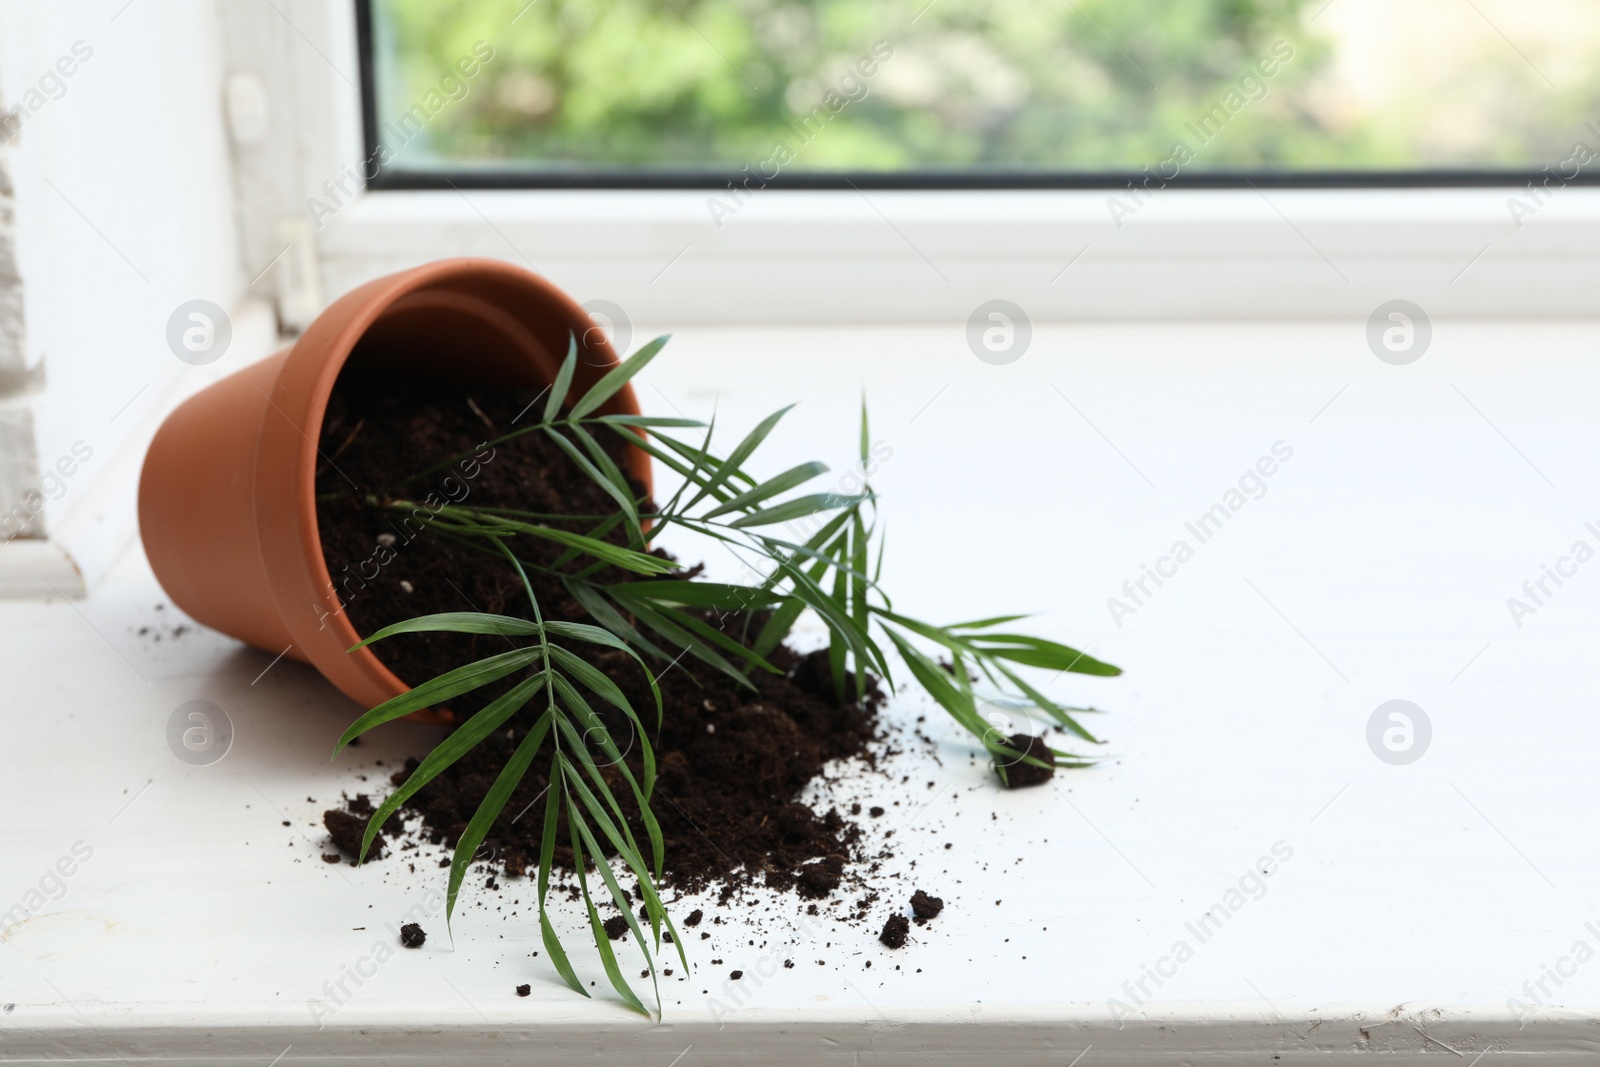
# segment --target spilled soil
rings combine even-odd
[[[361,635],[425,613],[478,610],[531,618],[529,596],[504,558],[449,536],[431,523],[430,509],[445,501],[468,507],[505,507],[548,516],[576,516],[565,527],[585,532],[615,504],[543,431],[497,441],[537,418],[537,391],[470,386],[434,380],[363,379],[347,372],[334,391],[319,443],[323,459],[317,478],[319,530],[328,568],[353,626]],[[825,658],[780,648],[769,658],[782,674],[755,673],[747,687],[691,656],[649,664],[659,680],[665,714],[652,738],[659,770],[653,807],[664,836],[667,883],[687,891],[758,883],[817,899],[833,893],[850,865],[861,861],[860,832],[845,812],[816,812],[795,799],[832,759],[873,760],[881,692],[870,678],[865,701],[837,700]],[[536,716],[531,705],[422,790],[409,804],[430,840],[452,845]],[[400,636],[374,645],[375,654],[402,679],[412,685],[510,647],[507,637],[432,634]],[[533,763],[485,841],[485,852],[508,874],[527,874],[537,863],[548,763]],[[625,654],[584,648],[585,656],[614,680],[653,730],[654,702],[643,674]],[[555,576],[529,572],[544,618],[592,622]],[[515,676],[450,703],[459,721],[514,684]],[[622,715],[607,723],[637,774],[643,749]],[[545,567],[556,564],[560,546],[524,537],[516,544],[519,555]],[[755,621],[744,615],[704,613],[701,620],[737,639]],[[629,445],[614,435],[599,438],[623,470]],[[619,798],[627,792],[618,773],[609,771]],[[570,868],[572,854],[562,847],[555,863]],[[417,764],[411,759],[396,784]]]

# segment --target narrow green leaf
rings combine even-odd
[[[581,419],[602,405],[656,356],[669,339],[669,336],[662,336],[648,343],[602,377],[571,410],[569,417],[573,420]]]
[[[585,427],[579,424],[573,424],[569,427],[595,465],[611,484],[624,494],[629,500],[633,500],[632,489],[626,477],[615,461]]]
[[[445,738],[423,759],[402,785],[388,796],[369,819],[363,836],[358,863],[363,860],[380,827],[413,795],[492,733],[529,702],[545,684],[545,675],[539,674],[520,682],[512,689],[483,708]]]
[[[1074,648],[1040,638],[1025,635],[982,633],[973,635],[969,640],[973,647],[990,655],[1024,665],[1060,671],[1107,677],[1119,676],[1122,669],[1098,660]]]
[[[615,635],[601,627],[582,623],[552,621],[544,624],[547,633],[604,646],[632,654],[631,650],[626,643],[618,639]]]
[[[752,644],[752,651],[761,656],[767,656],[786,638],[806,606],[804,601],[797,597],[789,597],[769,616],[757,638]]]
[[[579,534],[542,525],[514,522],[506,523],[507,532],[524,533],[580,550],[594,558],[632,572],[651,576],[669,573],[677,568],[677,564],[646,553]]]
[[[830,492],[823,492],[799,497],[742,516],[728,524],[735,528],[742,529],[792,521],[818,512],[846,507],[868,498],[864,496],[852,496]]]
[[[374,727],[481,687],[531,664],[541,657],[542,652],[538,647],[501,653],[447,672],[373,708],[358,718],[340,737],[333,752],[335,756],[354,738]]]
[[[671,662],[676,656],[652,642],[642,634],[607,601],[601,591],[609,592],[613,587],[598,587],[589,583],[569,580],[563,583],[567,589],[598,623],[636,648],[665,661]]]
[[[579,693],[569,685],[564,687],[558,684],[557,689],[566,705],[584,727],[584,733],[580,735],[574,725],[564,717],[557,720],[560,731],[567,739],[570,750],[602,795],[618,821],[623,848],[637,854],[638,847],[620,804],[589,749],[591,738],[597,739],[602,752],[612,761],[609,765],[628,778],[636,802],[643,808],[642,791],[636,783],[608,731]],[[574,776],[570,782],[587,791],[580,778]],[[609,820],[603,811],[598,811],[596,817]]]
[[[627,520],[622,513],[614,513],[589,529],[585,534],[588,538],[605,542],[609,532]],[[550,570],[559,570],[575,560],[584,553],[578,549],[568,548],[550,564]],[[603,569],[605,565],[603,562],[592,560],[583,570]]]
[[[720,611],[747,611],[769,606],[783,600],[782,595],[761,587],[696,580],[667,580],[636,580],[626,583],[629,598],[641,598],[657,603]]]
[[[752,647],[760,655],[766,656],[787,637],[795,623],[806,607],[806,603],[802,598],[791,596],[768,618]],[[822,547],[841,529],[848,516],[842,513],[825,525],[804,548],[809,551]],[[790,568],[798,567],[799,548],[769,576],[768,583],[775,583],[786,574],[785,565]],[[830,565],[831,559],[820,555],[810,573],[814,581],[820,580]]]
[[[709,519],[728,512],[751,507],[765,500],[797,487],[830,470],[822,462],[808,462],[792,468],[728,500],[704,514],[702,518]]]
[[[550,776],[550,785],[547,789],[544,821],[542,830],[537,889],[537,896],[542,943],[555,968],[568,987],[586,997],[591,996],[577,977],[550,919],[547,910],[547,898],[561,805],[560,800],[565,791],[556,787],[558,776],[564,772],[564,759],[558,749],[553,755]]]
[[[685,418],[635,415],[606,415],[598,417],[597,421],[608,425],[647,428],[703,428],[706,424],[699,420]]]
[[[645,781],[643,791],[645,798],[652,792],[655,775],[655,761],[652,747],[642,722],[621,689],[604,673],[567,650],[557,646],[550,646],[549,651],[553,661],[559,664],[580,683],[624,713],[631,723],[641,745],[641,757]],[[594,720],[591,725],[601,727],[604,734],[603,743],[614,743],[598,718],[575,691],[572,696]],[[559,692],[567,693],[570,687],[559,676],[555,676]],[[607,755],[620,763],[623,754],[607,749]],[[624,765],[621,770],[631,778],[631,771]],[[659,690],[656,691],[659,710]],[[650,681],[654,690],[653,676]]]
[[[1099,744],[1100,740],[1085,728],[1065,710],[1015,672],[1001,665],[999,669],[1036,707],[1050,715],[1056,722],[1088,742]]]
[[[992,729],[978,714],[971,697],[956,686],[950,676],[895,631],[884,628],[914,676],[931,697],[949,712],[959,723],[981,739]]]
[[[679,456],[657,445],[658,440],[666,442],[675,449],[694,450],[670,438],[659,435],[655,438],[635,439],[637,446],[655,459],[684,479],[684,485],[680,487],[680,494],[689,488],[699,486],[704,480],[697,467],[686,465]],[[715,489],[711,495],[719,501],[726,499],[734,493],[726,489]],[[679,511],[676,497],[662,510],[663,514],[670,515]],[[617,432],[632,434],[630,430],[618,428]]]
[[[523,738],[483,798],[455,846],[447,888],[446,910],[447,926],[451,918],[462,880],[479,847],[517,785],[521,781],[550,728],[552,713],[546,711]]]
[[[869,535],[858,509],[852,512],[850,591],[851,616],[862,633],[870,633],[870,613],[868,599],[869,583],[865,576],[868,565],[868,547]],[[865,698],[866,674],[863,664],[858,664],[856,674],[856,699],[860,701]]]
[[[629,1007],[646,1016],[650,1014],[622,976],[608,937],[590,894],[584,860],[585,840],[592,840],[577,814],[576,806],[568,804],[568,818],[570,839],[578,881],[596,947],[610,983]],[[595,866],[605,872],[608,881],[614,881],[604,858],[596,849]],[[648,946],[642,945],[644,949],[648,952]]]
[[[547,427],[547,436],[572,459],[575,464],[596,484],[614,500],[636,530],[639,526],[639,518],[636,505],[625,482],[620,486],[603,472],[555,427]]]
[[[681,650],[679,654],[669,658],[674,662],[684,654],[690,655],[735,679],[746,687],[754,688],[745,676],[724,657],[714,649],[669,619],[665,610],[658,610],[641,602],[633,602],[624,605],[642,624]],[[753,669],[757,661],[753,655],[747,659]]]
[[[509,616],[476,612],[457,612],[425,615],[384,627],[351,647],[350,652],[396,634],[426,632],[449,632],[511,636],[531,636],[539,633],[538,626],[527,620]]]
[[[654,878],[659,880],[664,857],[662,836],[658,822],[651,808],[647,791],[641,787],[615,748],[614,742],[582,697],[574,693],[566,703],[583,721],[587,732],[600,731],[603,750],[628,782],[652,847]],[[625,816],[600,769],[588,754],[585,738],[577,736],[571,725],[563,722],[562,726],[573,748],[580,756],[585,771],[594,781],[615,814],[625,846],[619,838],[619,831],[609,826],[609,820],[601,813],[604,831],[618,844],[619,853],[633,866],[637,860],[636,871],[643,883],[651,879],[651,869],[645,865]],[[588,790],[579,779],[572,779],[586,795]]]
[[[836,699],[842,704],[845,700],[844,681],[848,648],[845,633],[830,628],[829,662],[830,672]],[[849,614],[847,577],[843,569],[835,569],[832,598],[836,610],[844,614]],[[863,663],[857,662],[858,674],[862,673]]]
[[[859,446],[859,457],[865,473],[870,457],[870,438],[867,401],[864,386],[861,395],[861,408]]]
[[[952,631],[963,630],[974,630],[987,629],[996,626],[1028,618],[1026,614],[1016,614],[991,617],[970,622],[952,624],[946,628]]]
[[[888,610],[874,607],[873,612],[882,618],[905,628],[923,637],[936,642],[955,652],[972,652],[968,639],[949,633],[947,629],[928,624]]]
[[[790,569],[793,595],[802,598],[823,620],[831,629],[843,633],[859,663],[874,665],[883,677],[888,678],[890,674],[889,666],[881,651],[868,633],[858,628],[851,617],[839,609],[831,597],[823,591],[815,581],[798,569]]]
[[[1010,660],[1024,665],[1101,676],[1116,676],[1122,673],[1120,668],[1102,662],[1076,649],[1044,639],[1026,635],[989,633],[955,634],[955,627],[938,627],[886,610],[873,609],[886,619],[953,649],[965,649],[975,654]],[[983,624],[996,625],[1015,620],[1016,615],[989,620],[980,620]],[[974,629],[978,624],[963,624],[964,629]]]
[[[692,478],[691,487],[704,486],[718,471],[726,471],[726,477],[718,482],[713,494],[718,499],[724,499],[723,494],[733,494],[743,490],[736,488],[736,484],[742,484],[747,487],[757,485],[757,480],[744,471],[742,467],[710,452],[709,448],[715,427],[714,421],[708,426],[705,441],[698,447],[665,435],[659,435],[658,439],[675,452],[694,463],[696,471],[704,469],[705,476]]]
[[[547,423],[555,419],[570,390],[577,363],[577,339],[575,333],[569,332],[569,346],[568,351],[549,394],[544,410],[543,421]]]
[[[579,777],[569,774],[566,779],[629,869],[638,878],[640,888],[645,891],[645,898],[657,949],[659,950],[659,924],[656,918],[665,919],[686,968],[688,963],[682,947],[682,942],[656,893],[651,874],[630,837],[625,839],[618,833],[617,826]],[[630,927],[645,949],[646,959],[650,960],[649,948],[628,904],[625,893],[618,905],[628,918]],[[598,856],[600,849],[591,834],[588,839],[590,852]],[[609,868],[597,863],[604,875]],[[608,887],[615,887],[614,881],[608,881]]]
[[[791,596],[775,611],[771,614],[752,646],[753,650],[765,657],[787,637],[794,624],[805,609],[807,603],[802,598]],[[828,560],[822,559],[810,569],[813,580],[820,580],[828,568]],[[829,533],[826,528],[813,540],[819,542]],[[774,578],[782,574],[782,567],[774,572]],[[795,557],[791,556],[788,562],[793,567]],[[842,516],[837,521],[842,522]]]
[[[626,653],[635,662],[643,673],[652,692],[657,712],[657,729],[659,729],[663,713],[662,697],[655,677],[636,650],[611,632],[601,627],[569,622],[550,622],[545,624],[548,633],[596,644]],[[634,712],[623,697],[619,706],[632,717]],[[620,699],[622,693],[606,678],[607,683]],[[585,669],[594,670],[586,661],[577,660]],[[611,700],[611,696],[606,694],[606,699]]]
[[[858,573],[839,557],[831,543],[823,545],[820,549],[812,547],[817,541],[816,537],[804,545],[796,544],[766,533],[751,534],[765,550],[773,554],[780,548],[790,553],[787,561],[795,562],[801,559],[824,562],[831,568],[850,569],[852,576],[870,582],[875,580],[862,573]],[[823,529],[839,531],[855,512],[846,509],[833,517]]]
[[[615,599],[631,608],[637,616],[665,635],[669,632],[658,624],[663,620],[670,624],[670,628],[698,639],[691,642],[697,655],[704,651],[706,644],[713,645],[731,655],[742,659],[769,673],[783,673],[742,644],[691,614],[673,608],[655,604],[647,605],[642,600],[626,599],[621,595],[615,595]],[[627,583],[618,587],[619,592]]]
[[[662,436],[661,440],[670,448],[691,461],[691,465],[684,472],[682,481],[663,512],[681,519],[686,507],[680,509],[680,503],[688,492],[699,489],[721,461],[710,451],[716,431],[716,409],[715,407],[698,449],[672,437]],[[712,490],[713,500],[723,500],[739,491],[732,480],[738,478],[746,485],[756,484],[740,470],[731,471],[728,486]]]
[[[968,702],[976,709],[977,701],[968,669],[967,658],[964,654],[955,650],[952,654],[952,664],[949,674]]]
[[[684,506],[687,511],[707,495],[724,486],[732,475],[765,439],[794,405],[789,405],[763,419],[713,471],[701,484],[699,492]]]

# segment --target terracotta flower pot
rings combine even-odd
[[[452,258],[368,282],[332,303],[293,345],[210,386],[180,405],[158,430],[145,459],[139,493],[139,517],[145,550],[159,582],[177,606],[198,621],[275,655],[282,653],[312,664],[341,691],[364,706],[374,705],[408,689],[369,649],[348,651],[360,638],[344,612],[322,552],[314,498],[317,445],[330,392],[348,360],[401,373],[419,369],[491,384],[539,387],[553,381],[573,335],[579,337],[579,365],[569,399],[579,398],[618,359],[609,342],[575,301],[538,276],[499,261]],[[632,387],[622,388],[600,412],[638,414]],[[640,449],[629,449],[631,474],[651,486],[650,457]]]

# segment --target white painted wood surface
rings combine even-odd
[[[891,851],[871,929],[812,918],[812,943],[797,899],[754,894],[691,948],[694,973],[665,981],[659,1024],[619,1008],[581,946],[575,908],[558,909],[595,1000],[562,989],[537,949],[528,882],[465,898],[452,943],[435,917],[424,950],[402,951],[384,929],[443,884],[436,866],[326,866],[319,813],[373,767],[422,750],[430,731],[400,725],[330,765],[331,739],[358,711],[303,667],[179,625],[136,550],[87,601],[0,604],[0,645],[9,683],[0,767],[0,907],[36,913],[0,923],[0,1062],[128,1062],[555,1063],[1308,1063],[1385,1051],[1397,1062],[1578,1062],[1596,1049],[1600,988],[1600,857],[1592,840],[1600,561],[1584,563],[1516,626],[1506,602],[1600,526],[1593,327],[1436,322],[1432,350],[1408,368],[1382,364],[1366,349],[1360,325],[1038,328],[1024,358],[1000,368],[976,360],[955,328],[682,331],[640,389],[646,410],[718,415],[733,434],[781,403],[804,401],[773,439],[770,470],[813,456],[849,466],[859,388],[868,390],[875,437],[894,450],[878,474],[892,555],[884,578],[903,608],[944,621],[1004,610],[1038,611],[1035,628],[1126,667],[1120,680],[1053,680],[1050,692],[1105,707],[1106,763],[1037,790],[1001,793],[956,731],[930,713],[940,764],[914,746],[884,777],[845,776],[833,794],[888,805],[866,839]],[[231,752],[211,767],[180,763],[164,739],[173,710],[196,698],[222,705],[237,731]],[[1390,766],[1367,747],[1368,718],[1391,699],[1413,700],[1431,720],[1432,743],[1415,763]],[[1280,440],[1294,453],[1205,545],[1184,530]],[[947,911],[898,953],[875,943],[876,924],[916,886],[945,897]],[[1118,628],[1105,602],[1187,536],[1195,553]],[[356,966],[376,970],[329,1016],[327,986]],[[887,714],[901,724],[930,709],[905,696]],[[1202,942],[1196,930],[1219,901],[1231,911]],[[1277,846],[1270,877],[1250,873]]]
[[[1443,190],[1159,190],[1132,215],[1111,210],[1115,191],[756,191],[732,216],[710,209],[716,196],[708,190],[381,192],[361,196],[321,230],[321,272],[330,293],[445,255],[497,256],[559,278],[581,300],[607,298],[651,318],[725,325],[763,325],[775,322],[957,322],[979,301],[1000,295],[1017,302],[1037,320],[1315,320],[1366,314],[1381,300],[1403,294],[1441,315],[1512,318],[1587,316],[1599,274],[1594,249],[1600,222],[1600,190],[1567,187],[1532,218],[1520,219],[1508,206],[1517,188]]]

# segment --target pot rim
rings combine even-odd
[[[298,649],[323,673],[356,671],[369,683],[366,688],[395,697],[411,689],[368,647],[352,648],[363,639],[352,624],[337,591],[322,548],[316,511],[315,488],[320,436],[329,398],[351,354],[375,324],[408,296],[453,279],[481,278],[528,287],[529,293],[577,323],[589,318],[575,300],[538,275],[496,259],[459,258],[437,261],[370,282],[334,302],[295,343],[275,380],[258,447],[254,489],[257,534],[282,620]],[[285,437],[292,432],[301,439],[293,448],[293,503],[288,516],[272,507],[275,498],[281,501],[282,475],[261,462],[271,436]],[[583,346],[613,366],[620,361],[603,330],[584,335]],[[316,635],[330,623],[343,663],[319,662],[331,655],[327,638]],[[278,549],[287,533],[296,546],[303,573]],[[436,709],[422,717],[450,724],[456,717],[446,709]],[[310,386],[295,393],[286,386],[289,379],[307,375]],[[289,599],[308,595],[311,612],[294,611]],[[630,389],[614,398],[637,409]],[[324,339],[318,326],[336,331]],[[471,294],[456,290],[452,295],[471,299]],[[553,370],[537,368],[553,379]],[[288,573],[275,563],[289,563]]]

